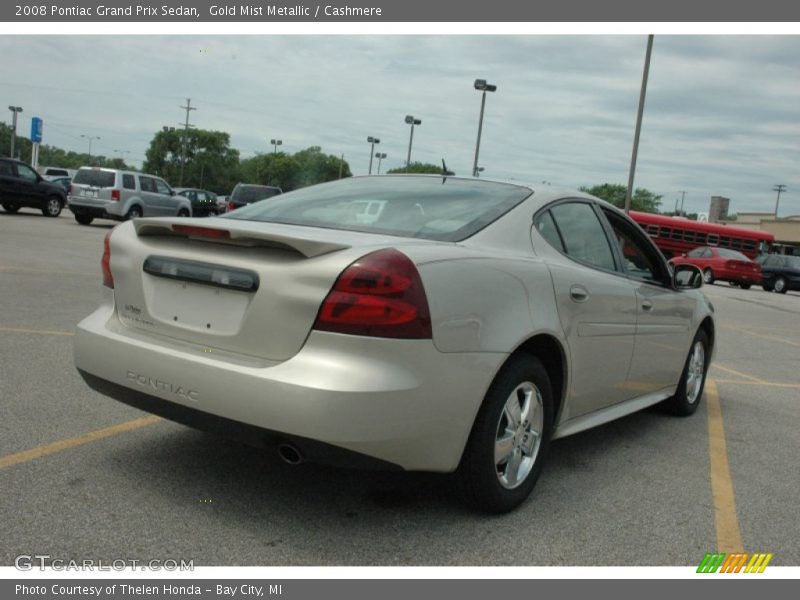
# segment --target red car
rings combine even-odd
[[[717,280],[727,281],[740,286],[744,289],[750,288],[752,284],[762,284],[762,274],[761,265],[737,251],[723,248],[705,246],[694,249],[687,254],[672,258],[670,262],[674,264],[690,264],[702,269],[705,284],[710,284]]]

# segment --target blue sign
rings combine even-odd
[[[31,141],[34,143],[39,143],[42,141],[43,125],[43,120],[38,117],[33,117],[31,121]]]

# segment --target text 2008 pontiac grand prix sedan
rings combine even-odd
[[[105,294],[102,306],[78,325],[74,362],[88,384],[105,395],[179,422],[224,433],[277,450],[286,461],[456,473],[462,495],[471,504],[494,513],[513,509],[531,493],[552,439],[570,435],[660,402],[674,414],[691,415],[700,401],[715,338],[712,307],[699,290],[703,278],[694,266],[670,267],[636,223],[605,202],[578,192],[451,177],[421,176],[357,177],[309,187],[212,219],[138,219],[118,226],[106,237],[102,265]],[[378,208],[374,219],[356,218],[366,200]]]

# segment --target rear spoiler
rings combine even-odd
[[[148,219],[135,219],[133,223],[137,236],[163,236],[182,237],[194,240],[250,247],[266,247],[292,251],[302,254],[306,259],[350,248],[349,245],[322,239],[314,239],[313,232],[308,235],[287,234],[271,231],[263,231],[261,227],[247,227],[246,222],[230,220],[223,224],[217,221],[212,225],[198,224],[197,220],[182,218],[171,219],[167,218]]]

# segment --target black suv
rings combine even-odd
[[[29,165],[19,160],[8,158],[0,158],[0,203],[6,212],[15,213],[22,207],[29,207],[39,209],[47,217],[58,217],[66,203],[66,195],[65,190],[62,186],[49,182],[41,176]]]
[[[281,194],[282,192],[281,188],[272,186],[250,184],[238,183],[228,197],[228,203],[227,210],[231,211],[249,204],[256,202]]]

